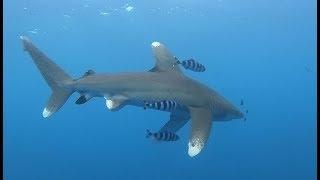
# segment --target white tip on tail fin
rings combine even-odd
[[[23,44],[24,50],[28,52],[39,70],[47,83],[49,85],[53,92],[47,103],[47,104],[43,112],[43,117],[48,117],[57,111],[58,111],[61,106],[65,103],[68,98],[74,91],[70,87],[73,82],[72,78],[57,65],[53,62],[42,52],[35,46],[33,44],[28,38],[24,36],[19,36]]]
[[[44,108],[43,112],[43,116],[44,118],[48,117],[53,113],[51,112],[46,108]]]
[[[55,89],[49,99],[46,105],[46,106],[43,111],[43,117],[46,118],[50,116],[57,111],[62,107],[69,97],[73,92],[73,91],[61,89]]]

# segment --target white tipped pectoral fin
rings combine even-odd
[[[193,157],[200,153],[203,148],[205,145],[209,137],[211,129],[212,119],[212,114],[211,110],[203,108],[188,108],[190,109],[191,117],[191,133],[190,138],[188,144],[188,152],[189,156]]]
[[[124,96],[120,95],[115,95],[117,96],[113,96],[106,98],[108,97],[105,97],[106,101],[106,106],[109,110],[114,111],[116,111],[120,109],[125,105],[126,105],[126,103],[128,99]]]
[[[156,65],[150,70],[148,71],[157,72],[181,72],[179,66],[175,66],[175,65],[177,61],[176,59],[171,53],[164,45],[159,42],[153,42],[151,45],[153,54],[154,54],[156,61]]]
[[[199,154],[204,146],[205,145],[197,144],[192,144],[190,141],[188,144],[188,155],[191,157],[193,157]]]

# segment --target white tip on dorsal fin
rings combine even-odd
[[[153,42],[151,45],[154,47],[158,47],[162,44],[159,42]]]
[[[175,65],[177,61],[175,57],[171,53],[164,45],[159,42],[156,41],[152,43],[151,44],[152,51],[156,60],[156,63],[154,67],[150,70],[148,71],[155,72],[181,72],[179,66],[175,66]]]

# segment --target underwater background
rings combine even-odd
[[[186,180],[203,179],[243,179],[247,180],[268,179],[300,179],[307,180],[316,178],[316,71],[316,1],[280,0],[145,0],[137,1],[103,0],[58,0],[54,1],[32,0],[4,0],[4,176],[5,180],[49,180],[92,179],[96,180],[109,179],[121,180],[130,179],[150,179],[161,180],[182,179]],[[226,122],[214,122],[208,143],[199,155],[193,158],[188,156],[187,150],[190,122],[179,131],[180,140],[172,143],[155,143],[145,138],[146,128],[157,132],[169,118],[169,113],[128,106],[117,112],[111,112],[107,109],[103,98],[95,98],[80,107],[74,103],[80,94],[74,93],[60,110],[48,119],[42,118],[42,112],[51,91],[27,53],[23,51],[20,35],[28,36],[31,41],[74,78],[79,78],[88,68],[98,72],[148,71],[155,63],[150,44],[154,41],[159,41],[166,45],[174,55],[182,59],[193,58],[205,65],[207,70],[202,73],[183,71],[189,76],[211,87],[239,108],[241,98],[248,111],[246,122],[240,119]]]

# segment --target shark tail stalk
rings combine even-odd
[[[53,62],[42,52],[35,46],[33,44],[28,38],[24,36],[19,36],[22,41],[24,50],[28,52],[45,80],[52,90],[52,94],[49,99],[43,111],[43,117],[46,118],[50,116],[59,110],[67,100],[74,91],[71,87],[73,80],[68,74],[57,65]]]

